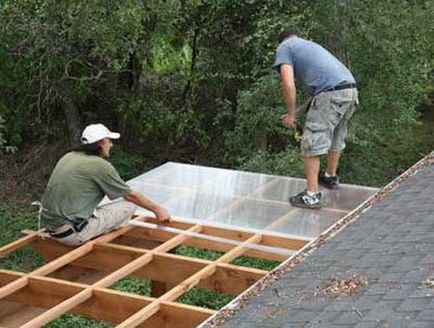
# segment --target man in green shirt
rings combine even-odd
[[[105,158],[109,157],[113,139],[119,139],[120,133],[112,132],[102,124],[92,124],[85,128],[81,137],[81,148],[76,151],[69,152],[61,158],[54,169],[42,198],[40,219],[51,237],[64,244],[71,246],[79,245],[95,237],[108,232],[128,222],[134,213],[137,205],[153,212],[159,222],[170,221],[171,217],[166,209],[156,204],[141,194],[132,190],[120,177],[117,171]],[[128,202],[119,202],[97,207],[105,195],[111,200],[121,198]]]

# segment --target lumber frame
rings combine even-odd
[[[154,300],[154,298],[136,295],[103,288],[96,288],[93,292],[92,298],[74,308],[71,313],[109,322],[119,323],[124,318],[150,303]],[[74,283],[56,279],[44,277],[36,277],[30,279],[29,285],[15,293],[6,297],[5,300],[9,301],[18,302],[27,305],[46,308],[48,309],[63,300],[88,287],[84,284]],[[216,312],[215,311],[193,306],[186,306],[180,303],[168,302],[164,302],[164,316],[170,317],[172,312],[187,314],[190,318],[189,320],[198,324]],[[8,281],[19,278],[21,274],[4,270],[0,270],[0,282]],[[155,320],[161,321],[165,318],[155,318]]]
[[[309,242],[310,238],[286,238],[269,235],[174,221],[169,226],[185,230],[229,239],[239,242],[238,246],[191,237],[181,233],[179,234],[139,227],[127,226],[95,239],[75,249],[60,244],[50,239],[44,239],[39,236],[39,232],[28,232],[25,237],[0,249],[0,254],[4,255],[25,245],[30,246],[44,256],[48,263],[30,273],[18,273],[0,269],[0,301],[12,301],[48,309],[20,326],[24,327],[35,327],[44,325],[63,314],[68,312],[83,315],[94,319],[115,322],[120,327],[150,327],[175,325],[184,322],[184,327],[193,327],[210,317],[215,311],[177,303],[177,299],[194,287],[235,295],[239,294],[266,275],[267,271],[230,264],[235,259],[243,255],[282,261],[287,258],[282,255],[243,247],[246,243],[284,248],[290,250],[298,250]],[[151,297],[140,296],[108,289],[114,283],[128,276],[150,279],[152,288]],[[192,258],[170,253],[174,248],[184,245],[220,251],[224,253],[221,257],[214,261]],[[57,274],[67,266],[90,270],[103,271],[104,275],[91,283],[81,283],[65,280],[66,276]],[[152,222],[152,219],[141,217],[140,219]]]

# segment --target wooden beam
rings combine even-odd
[[[160,306],[160,310],[146,321],[137,327],[157,328],[171,328],[175,327],[180,328],[190,328],[195,327],[207,319],[217,311],[215,311],[201,308],[199,311],[197,307],[193,307],[186,305],[182,304],[178,304],[179,306],[174,307],[167,304],[161,301]]]
[[[249,268],[244,269],[239,267],[235,269],[233,266],[220,263],[216,266],[216,270],[213,275],[201,280],[197,286],[199,288],[218,292],[236,296],[243,292],[257,281],[266,275],[268,272],[261,270],[257,270]]]
[[[185,235],[150,229],[126,227],[96,239],[76,249],[69,248],[51,240],[31,239],[31,245],[53,261],[29,274],[13,275],[0,271],[0,296],[4,288],[22,281],[26,287],[11,295],[6,293],[6,297],[16,297],[24,295],[27,301],[38,302],[33,295],[40,295],[51,288],[45,301],[49,310],[21,326],[26,328],[44,325],[65,312],[77,313],[97,319],[120,323],[120,327],[170,327],[187,321],[186,327],[198,324],[212,315],[215,311],[186,306],[173,303],[177,298],[195,286],[202,288],[234,295],[239,294],[265,275],[266,271],[236,266],[229,263],[240,256],[245,255],[269,259],[269,253],[254,249],[246,249],[245,243],[250,243],[287,249],[303,247],[308,241],[301,238],[292,240],[284,238],[241,231],[175,222],[169,226],[242,242],[237,246],[191,237]],[[54,272],[65,265],[70,265],[92,270],[110,272],[107,276],[90,285],[61,281],[47,277],[40,277]],[[160,298],[151,298],[105,289],[115,282],[130,275],[144,277],[152,281],[153,295]],[[182,244],[209,249],[220,250],[227,253],[214,262],[165,253]],[[123,246],[126,242],[140,247]],[[153,244],[148,250],[149,240],[153,240]]]
[[[298,250],[302,248],[306,245],[311,241],[313,240],[313,238],[301,237],[301,236],[297,238],[292,238],[282,237],[264,234],[262,234],[262,238],[261,245],[276,247],[278,247],[291,250]]]
[[[80,291],[85,287],[71,283],[61,283],[57,281],[37,278],[29,278],[29,283],[27,286],[8,296],[4,299],[44,308],[49,308],[67,299]]]
[[[168,251],[173,248],[183,243],[189,237],[184,235],[177,235],[177,236],[169,240],[156,248],[141,256],[119,269],[103,279],[97,282],[94,286],[101,287],[105,287],[109,286],[115,282],[133,273],[138,270],[151,261],[155,253]],[[201,231],[202,227],[203,226],[197,225],[187,230],[191,231]]]
[[[154,299],[147,297],[101,288],[95,288],[92,297],[87,301],[72,309],[71,313],[85,316],[98,320],[102,320],[117,323],[138,311],[146,305],[151,303]],[[28,286],[7,297],[7,299],[28,305],[40,307],[49,308],[55,305],[60,301],[70,296],[79,291],[87,288],[87,285],[67,282],[45,277],[39,278],[31,278]],[[181,327],[192,327],[191,322],[198,324],[212,315],[215,311],[200,308],[171,302],[161,303],[162,313],[148,323],[147,326],[156,320],[164,324],[160,327],[170,327],[171,322],[175,323],[182,315],[186,316],[182,322]],[[0,272],[0,281],[6,281],[12,278],[18,278],[20,274],[5,272]]]
[[[246,249],[245,248],[244,249],[242,244],[241,244],[225,254],[215,261],[218,263],[229,263],[246,253]],[[245,241],[247,242],[245,243],[260,243],[262,239],[262,236],[257,234],[258,235],[254,235]]]
[[[152,299],[147,297],[124,293],[107,289],[95,289],[91,298],[77,306],[74,310],[82,315],[98,320],[102,320],[116,323],[120,322],[142,307],[152,302]]]
[[[167,285],[166,283],[155,280],[151,280],[151,296],[154,297],[158,297],[166,293],[167,289]]]
[[[203,233],[206,234],[218,237],[226,238],[234,240],[242,241],[246,240],[251,237],[253,233],[237,230],[233,230],[225,228],[216,227],[210,226],[204,226],[204,228]]]
[[[39,315],[45,311],[45,309],[39,307],[35,307],[24,304],[6,300],[2,299],[0,302],[0,326],[5,327],[11,328],[16,327],[21,327],[22,325],[36,316]]]
[[[121,323],[118,327],[123,328],[136,327],[149,318],[160,308],[161,301],[173,301],[200,283],[201,280],[204,280],[211,276],[216,272],[218,263],[222,263],[229,262],[242,255],[245,250],[242,244],[229,251],[229,252],[222,256],[214,262],[205,267],[176,286],[156,300],[139,311]],[[259,243],[261,240],[261,235],[254,235],[244,242],[246,243]]]
[[[38,237],[39,234],[45,230],[41,228],[41,230],[34,232],[19,239],[0,248],[0,257],[1,257],[5,256],[22,247],[28,244]]]
[[[156,252],[151,262],[134,272],[133,276],[167,284],[173,287],[206,266],[213,263],[212,261],[192,258],[173,254],[161,253]],[[110,272],[127,263],[148,251],[127,246],[107,244],[96,244],[93,251],[71,264],[85,268],[102,270]],[[223,269],[237,274],[218,274],[210,280],[201,281],[197,287],[201,288],[223,292],[228,294],[235,295],[250,286],[257,278],[266,275],[266,271],[226,264],[221,264]],[[56,248],[58,243],[47,240],[41,240],[40,243],[48,243],[51,247],[38,247],[38,250],[47,249],[57,252]],[[232,281],[233,276],[236,281]],[[218,273],[223,270],[217,270]]]
[[[56,306],[52,307],[48,310],[20,327],[24,328],[28,328],[39,327],[44,325],[55,319],[60,315],[70,311],[74,308],[80,304],[85,300],[89,299],[92,295],[92,289],[86,288],[77,294],[65,300],[58,302]]]
[[[17,272],[8,270],[0,269],[0,287],[6,285],[15,280],[26,275],[23,273]]]
[[[95,245],[93,251],[71,263],[73,265],[84,266],[90,263],[92,268],[99,269],[106,272],[112,272],[117,270],[147,253],[149,252],[144,251],[133,251],[115,247],[111,248],[103,247],[99,245]]]
[[[121,323],[118,328],[136,327],[156,313],[160,309],[160,305],[161,301],[171,301],[175,300],[180,296],[198,284],[200,280],[214,273],[216,269],[216,264],[210,264],[195,274],[191,276],[163,295],[157,300],[148,305]]]
[[[131,229],[133,227],[127,226],[101,236],[82,245],[61,256],[37,269],[23,276],[9,284],[4,286],[0,288],[0,300],[6,296],[11,294],[27,285],[29,277],[36,276],[43,276],[55,271],[65,265],[84,255],[89,252],[93,249],[93,245],[98,241],[103,242],[107,242],[118,237]]]
[[[75,249],[56,259],[50,262],[30,273],[25,275],[9,284],[0,288],[0,299],[10,294],[27,285],[29,277],[40,275],[45,275],[67,264],[92,250],[93,244],[91,243],[87,243],[80,247]]]
[[[162,242],[148,239],[141,238],[137,238],[132,236],[126,236],[128,235],[124,236],[121,236],[111,242],[112,244],[116,244],[125,246],[129,246],[143,249],[148,250],[150,250],[159,246]]]
[[[183,243],[188,237],[184,235],[178,235],[148,253],[142,255],[131,262],[100,280],[93,285],[88,287],[70,298],[58,304],[39,316],[22,326],[24,328],[38,327],[46,324],[66,312],[70,311],[75,307],[91,298],[95,287],[106,287],[123,278],[130,275],[137,270],[151,261],[155,252],[162,252],[167,251]],[[156,305],[151,307],[147,306],[145,307],[149,309],[150,316],[159,310],[159,304],[154,302],[149,305]],[[196,225],[187,230],[194,231],[201,231],[203,226]]]
[[[298,250],[308,243],[311,239],[306,238],[294,239],[286,239],[281,237],[267,236],[265,243],[261,243],[260,245],[275,247],[291,250]],[[135,228],[128,233],[128,235],[138,239],[150,239],[160,242],[164,242],[171,239],[176,234],[174,233],[158,230],[145,228]],[[235,247],[229,244],[215,241],[192,237],[184,242],[185,246],[194,247],[222,252],[227,252]],[[247,256],[278,261],[283,261],[287,259],[287,255],[280,254],[254,249],[246,249],[244,253]],[[240,236],[249,238],[254,234],[247,233],[241,235],[237,232],[230,233],[229,230],[224,229],[207,227],[208,231],[213,232],[215,236],[226,238],[232,237],[236,238],[235,240],[241,241]]]

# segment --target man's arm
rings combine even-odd
[[[286,64],[282,64],[280,67],[280,71],[282,87],[282,92],[285,104],[287,108],[288,113],[282,116],[282,124],[286,127],[291,129],[295,128],[296,124],[296,89],[295,84],[293,66]]]
[[[133,191],[129,191],[128,193],[124,195],[124,199],[155,213],[157,220],[161,222],[170,222],[171,218],[171,217],[168,211],[164,208],[154,203],[150,200],[141,194],[137,192]]]

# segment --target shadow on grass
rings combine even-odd
[[[223,293],[205,290],[197,288],[194,288],[179,298],[177,301],[181,303],[202,307],[214,310],[218,310],[224,306],[232,300],[235,296],[230,295]]]
[[[75,328],[79,327],[94,328],[106,328],[115,327],[115,324],[107,323],[108,322],[99,321],[76,315],[65,314],[53,321],[42,327],[47,328]]]

